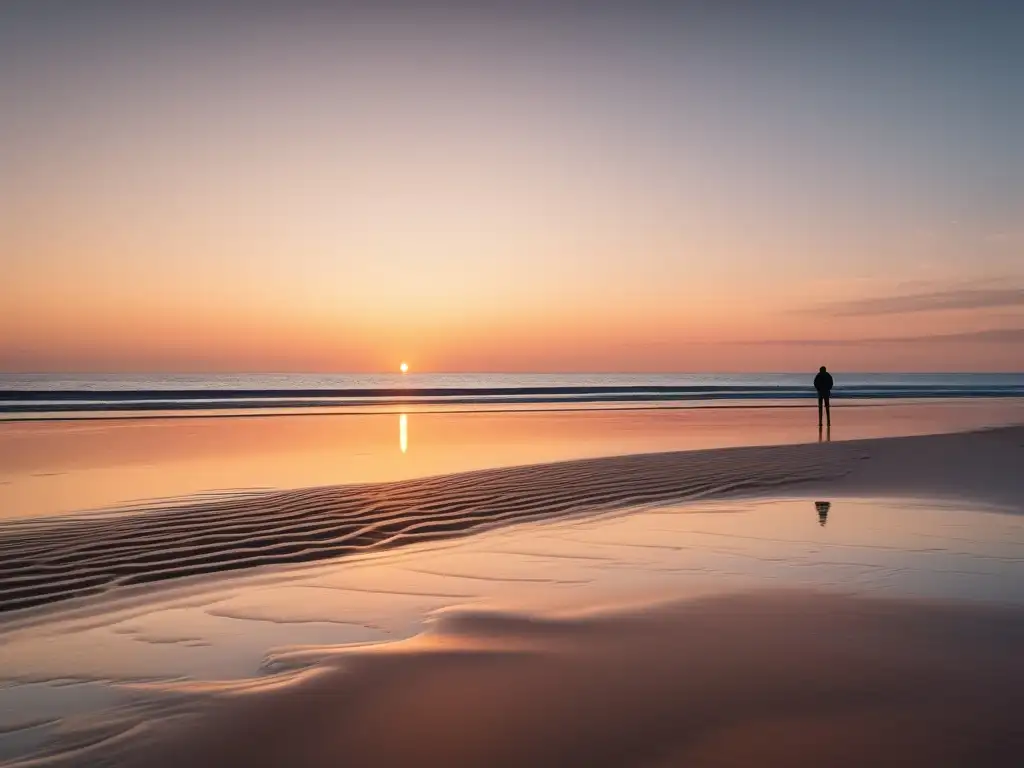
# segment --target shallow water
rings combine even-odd
[[[413,413],[377,415],[105,420],[82,422],[0,422],[0,518],[21,518],[77,512],[100,507],[149,503],[152,499],[245,490],[398,480],[479,469],[634,453],[854,439],[957,431],[1024,421],[1024,400],[980,401],[835,406],[835,427],[819,434],[813,402],[804,408],[766,409],[755,408],[509,413]]]
[[[728,502],[643,509],[597,517],[518,525],[434,545],[419,545],[301,568],[266,568],[246,576],[162,587],[81,608],[58,608],[0,625],[0,713],[0,755],[9,758],[38,748],[61,722],[66,727],[84,715],[139,698],[129,683],[145,680],[242,680],[268,674],[264,661],[275,648],[395,641],[421,633],[438,611],[469,607],[517,611],[535,615],[564,615],[654,601],[768,587],[814,588],[863,595],[958,599],[1024,605],[1024,518],[991,510],[925,501],[838,498]]]

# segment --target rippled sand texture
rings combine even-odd
[[[791,491],[797,488],[824,492],[958,496],[1020,509],[1024,493],[1024,428],[1014,427],[951,435],[628,456],[491,470],[400,482],[251,494],[154,509],[144,513],[96,519],[61,518],[5,523],[0,530],[5,556],[0,566],[0,608],[7,611],[101,593],[117,587],[272,564],[305,562],[472,532],[505,523],[679,501]]]

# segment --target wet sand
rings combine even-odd
[[[1020,709],[1024,702],[1024,611],[991,607],[874,600],[796,593],[762,593],[712,598],[583,619],[542,620],[527,616],[471,613],[443,616],[428,635],[389,647],[292,656],[278,661],[299,667],[316,662],[310,674],[283,685],[277,681],[190,698],[184,689],[147,728],[105,748],[102,755],[115,764],[146,766],[410,766],[565,766],[892,766],[1016,765],[1024,745]]]
[[[470,533],[511,523],[693,500],[800,492],[854,495],[898,495],[964,498],[1020,511],[1024,492],[1024,426],[964,433],[845,442],[619,456],[482,471],[389,483],[337,486],[255,494],[154,508],[144,513],[80,519],[59,518],[6,522],[0,528],[6,556],[0,566],[0,610],[9,611],[160,581],[281,564],[309,562]]]
[[[102,517],[33,519],[3,523],[1,656],[12,700],[24,701],[24,721],[11,724],[10,755],[37,755],[26,765],[715,765],[1016,765],[1024,740],[1019,712],[1024,700],[1024,601],[1014,588],[1021,560],[1018,528],[1001,523],[1024,511],[1024,426],[954,434],[604,457],[376,483],[257,493]],[[755,531],[692,529],[687,510],[697,501],[780,498],[800,497],[800,531],[819,531],[817,538],[786,543],[786,526],[768,516]],[[913,529],[926,519],[899,506],[837,505],[827,520],[812,500],[882,495],[927,509],[955,505],[992,510],[935,531]],[[828,534],[854,515],[868,526],[822,562]],[[879,575],[902,583],[884,599],[843,594],[842,585],[868,588]],[[489,538],[506,541],[508,559],[455,546]],[[243,640],[264,661],[244,660],[231,681],[224,653],[238,657]],[[467,585],[504,582],[500,601],[481,601]],[[570,548],[550,549],[552,524],[576,532]],[[209,648],[213,665],[201,673],[171,663],[201,656]],[[216,640],[215,621],[239,624],[237,639]],[[652,554],[627,569],[622,547]],[[799,584],[800,591],[764,591],[771,584]],[[375,559],[400,566],[388,576]],[[734,579],[714,561],[733,562]],[[269,629],[252,637],[252,621]],[[744,552],[761,566],[736,560]]]

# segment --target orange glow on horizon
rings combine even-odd
[[[976,50],[934,48],[946,32],[879,41],[903,27],[884,24],[841,58],[824,41],[837,31],[826,13],[820,34],[792,34],[799,24],[761,24],[708,4],[709,22],[676,26],[676,13],[596,14],[564,36],[561,16],[525,10],[519,24],[496,12],[439,24],[356,8],[312,14],[241,13],[222,25],[184,3],[143,23],[81,23],[76,14],[51,14],[38,2],[4,22],[0,83],[4,102],[29,106],[0,124],[5,163],[0,179],[0,371],[16,373],[397,372],[394,359],[421,372],[739,372],[816,370],[822,362],[841,370],[1019,370],[1024,342],[1023,194],[1003,173],[1017,146],[1002,85],[1016,82],[1021,45],[993,31]],[[867,13],[862,26],[841,14],[854,42],[877,21]],[[923,28],[939,19],[922,10]]]

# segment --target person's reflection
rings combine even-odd
[[[402,413],[399,417],[399,437],[400,449],[403,454],[407,452],[408,446],[408,421],[406,413]]]
[[[823,427],[819,424],[818,431],[819,443],[824,441],[825,442],[831,442],[831,425],[829,424],[823,434]]]
[[[830,509],[831,503],[827,501],[816,501],[815,504],[816,510],[818,514],[818,521],[820,526],[824,527],[827,521],[827,517]]]

